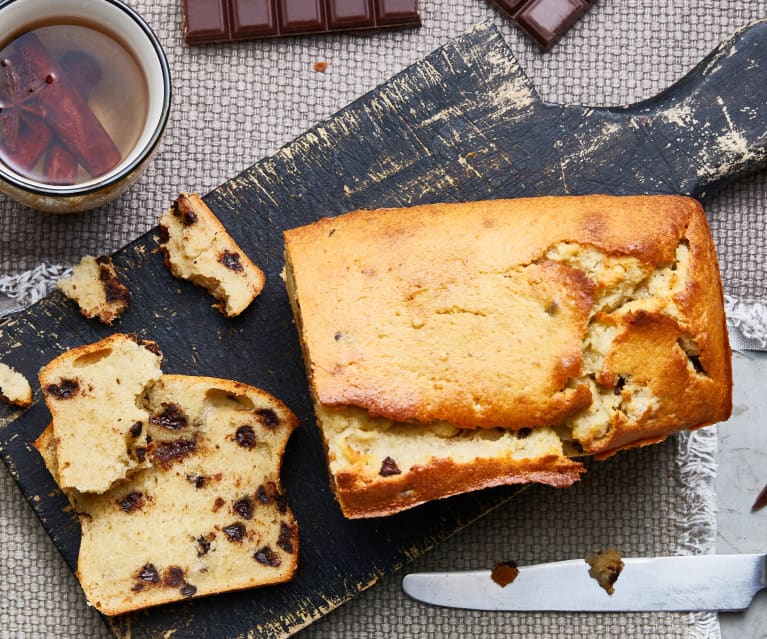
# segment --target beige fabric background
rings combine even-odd
[[[159,35],[173,68],[174,106],[163,146],[143,179],[119,201],[99,211],[66,218],[37,214],[0,197],[0,274],[20,273],[42,262],[71,263],[86,253],[109,253],[154,226],[160,213],[181,189],[206,192],[448,40],[482,21],[490,20],[499,27],[544,100],[598,105],[630,103],[650,96],[674,82],[722,40],[754,19],[767,18],[767,3],[730,0],[601,0],[551,53],[541,54],[488,0],[421,0],[422,29],[359,37],[338,35],[191,48],[181,42],[181,3],[131,0]],[[511,557],[523,564],[577,557],[606,544],[616,544],[628,555],[668,554],[710,549],[713,539],[710,518],[697,519],[695,500],[710,500],[714,489],[705,481],[690,493],[688,439],[629,453],[594,467],[586,480],[568,492],[536,487],[415,563],[414,570],[480,568]],[[718,637],[718,628],[711,616],[671,615],[572,615],[460,613],[417,605],[403,597],[397,576],[388,579],[298,635],[308,637],[503,637]],[[97,615],[86,607],[78,586],[5,470],[0,470],[0,639],[36,637],[110,637]],[[736,183],[707,204],[728,292],[742,299],[765,300],[766,171]],[[710,454],[714,439],[706,432],[696,444]],[[326,74],[312,70],[317,59],[329,63]],[[714,466],[706,456],[708,478]]]

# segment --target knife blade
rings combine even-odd
[[[658,557],[654,558],[624,558],[624,568],[615,584],[615,593],[609,596],[588,573],[589,565],[583,560],[571,560],[520,567],[517,578],[504,588],[492,580],[490,570],[407,574],[403,580],[403,591],[412,598],[425,603],[453,608],[499,611],[565,611],[618,612],[647,611],[730,611],[748,608],[756,594],[767,585],[766,554],[735,554]]]

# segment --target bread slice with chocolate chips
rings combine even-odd
[[[80,516],[82,535],[77,574],[89,602],[104,614],[115,615],[155,605],[222,592],[290,581],[296,571],[299,551],[298,528],[280,483],[280,467],[285,447],[298,419],[284,404],[262,390],[230,380],[166,374],[146,391],[139,402],[148,416],[147,431],[150,441],[145,458],[149,465],[101,495],[64,490]],[[35,443],[55,479],[61,474],[52,428],[48,428]]]
[[[260,293],[265,283],[265,275],[250,259],[230,235],[215,215],[197,194],[181,194],[171,207],[160,219],[160,247],[164,254],[166,265],[174,276],[188,280],[206,289],[219,303],[215,305],[226,317],[234,317],[242,313]]]
[[[39,379],[46,405],[51,412],[61,488],[101,494],[139,468],[149,467],[145,456],[148,444],[147,427],[149,414],[137,404],[150,385],[160,379],[162,357],[156,343],[131,335],[116,333],[98,342],[72,349],[60,355],[40,370]]]

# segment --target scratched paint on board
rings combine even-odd
[[[173,604],[111,621],[115,636],[136,639],[171,635],[176,639],[286,636],[321,616],[514,495],[516,488],[495,489],[428,504],[387,519],[345,521],[330,493],[322,444],[314,422],[299,345],[282,279],[282,230],[353,209],[475,199],[573,193],[686,193],[701,197],[741,174],[765,166],[767,152],[767,22],[759,22],[723,44],[686,77],[656,98],[628,107],[598,108],[543,103],[496,29],[482,25],[442,47],[267,158],[217,188],[205,198],[241,246],[252,248],[268,278],[263,293],[241,317],[229,321],[216,311],[204,290],[171,277],[162,263],[156,232],[151,232],[114,254],[115,265],[133,295],[134,302],[113,330],[88,321],[58,292],[0,325],[0,350],[5,361],[34,381],[39,367],[68,348],[99,340],[117,329],[159,342],[166,372],[228,377],[258,386],[282,399],[299,417],[301,425],[289,442],[282,478],[301,530],[301,565],[293,583]],[[0,406],[0,454],[66,560],[75,567],[80,528],[30,444],[50,419],[38,393],[26,412]]]

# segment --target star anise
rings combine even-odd
[[[17,151],[19,132],[22,122],[29,127],[34,127],[44,116],[44,110],[40,102],[40,90],[54,80],[52,75],[41,77],[34,75],[25,59],[16,56],[12,56],[0,60],[0,141],[11,151]]]

